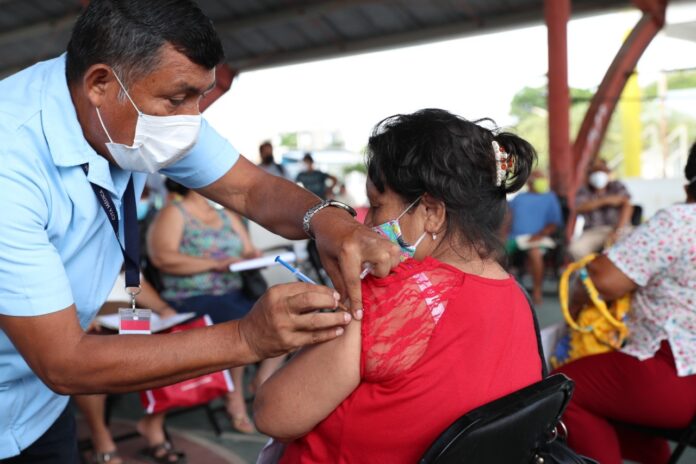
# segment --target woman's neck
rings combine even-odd
[[[442,262],[450,265],[466,273],[488,278],[493,279],[505,279],[510,276],[505,270],[495,259],[489,258],[481,258],[473,247],[468,247],[457,251],[445,243],[441,243],[439,247],[435,249],[431,255],[434,258]]]

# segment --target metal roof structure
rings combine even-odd
[[[228,64],[238,72],[252,69],[424,42],[531,24],[543,24],[545,0],[243,0],[197,0],[200,7],[214,22],[223,42]],[[10,74],[35,62],[56,56],[65,50],[72,28],[85,0],[0,0],[0,77]],[[631,0],[573,0],[573,14],[588,14],[632,6]]]

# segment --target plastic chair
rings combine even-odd
[[[420,460],[421,464],[451,464],[464,462],[468,464],[521,463],[531,463],[535,457],[536,451],[551,438],[559,419],[572,395],[573,382],[562,374],[557,374],[478,408],[462,416],[443,432],[431,446]]]
[[[532,316],[537,340],[537,346],[541,362],[541,374],[542,380],[477,408],[465,414],[448,427],[434,442],[419,461],[420,464],[500,464],[544,462],[537,454],[538,449],[556,438],[556,427],[572,395],[574,383],[563,374],[548,375],[538,321],[532,301],[524,288],[519,286],[527,299]]]
[[[696,415],[687,427],[682,429],[669,429],[641,426],[631,424],[619,423],[621,425],[651,436],[656,436],[677,443],[677,444],[670,457],[668,464],[675,464],[679,461],[687,446],[696,447]]]

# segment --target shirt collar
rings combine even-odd
[[[97,184],[120,197],[125,189],[125,184],[121,178],[125,178],[125,183],[130,174],[118,168],[112,169],[107,160],[96,152],[89,144],[83,134],[69,90],[65,70],[65,53],[54,60],[45,80],[42,91],[42,107],[41,116],[44,133],[55,165],[61,167],[80,166],[84,164],[89,164],[89,171],[88,178],[90,182]]]

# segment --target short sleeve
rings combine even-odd
[[[624,196],[630,199],[631,197],[630,193],[626,187],[623,183],[618,181],[613,181],[610,190],[612,194]]]
[[[462,282],[462,276],[445,269],[431,269],[407,273],[406,276],[392,275],[381,281],[371,276],[367,278],[363,285],[363,298],[364,314],[362,329],[361,376],[365,381],[378,382],[392,378],[412,368],[423,356],[429,343],[430,338],[446,308],[450,293],[460,287]]]
[[[9,160],[0,153],[0,193],[0,270],[0,314],[15,316],[34,316],[57,311],[65,308],[74,303],[68,278],[58,251],[50,241],[47,232],[47,227],[50,210],[47,198],[47,186],[41,186],[40,170],[30,168],[28,162],[15,159]]]
[[[160,172],[187,187],[195,189],[208,186],[223,176],[236,162],[240,156],[236,149],[210,125],[207,121],[203,118],[200,134],[197,142],[188,154],[181,160]]]
[[[628,277],[639,286],[645,286],[653,276],[668,268],[681,254],[686,243],[683,239],[681,229],[668,209],[664,209],[655,214],[650,220],[638,227],[629,235],[620,241],[606,252],[607,257]]]
[[[556,195],[551,193],[549,199],[549,206],[547,214],[547,219],[546,224],[554,224],[559,227],[563,227],[563,220],[561,208],[560,203]]]

